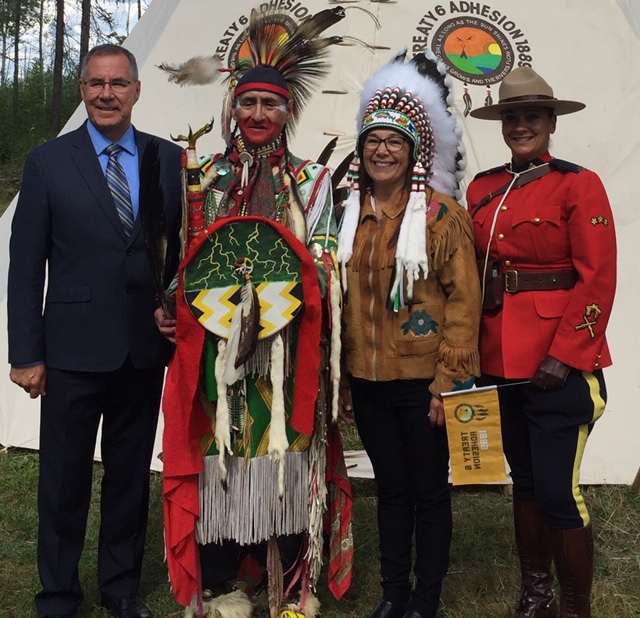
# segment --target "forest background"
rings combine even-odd
[[[24,159],[33,147],[57,135],[80,102],[78,85],[79,67],[89,48],[97,44],[111,42],[121,44],[149,5],[151,0],[0,0],[0,214],[4,211],[19,189]]]

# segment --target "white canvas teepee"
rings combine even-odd
[[[640,168],[640,131],[635,118],[640,105],[640,4],[634,0],[606,0],[582,2],[575,0],[538,0],[534,3],[491,0],[485,2],[405,0],[401,2],[345,0],[344,7],[364,8],[374,14],[380,26],[365,12],[351,8],[330,33],[367,41],[373,50],[346,39],[345,44],[332,48],[334,68],[306,110],[290,147],[298,155],[315,158],[334,135],[340,137],[330,165],[335,167],[354,146],[358,92],[368,76],[404,46],[410,54],[428,48],[446,59],[453,78],[457,117],[463,127],[468,156],[467,183],[480,170],[503,163],[509,158],[497,124],[464,116],[469,97],[473,108],[482,105],[486,95],[497,99],[499,83],[505,72],[520,64],[531,64],[553,87],[558,97],[585,101],[585,111],[559,119],[551,150],[555,155],[595,170],[605,182],[616,218],[619,252],[619,276],[616,303],[608,332],[615,365],[605,371],[610,398],[604,417],[597,423],[587,447],[582,472],[582,483],[632,483],[640,465],[637,437],[640,431],[640,329],[636,327],[635,302],[640,296],[640,278],[636,277],[640,215],[632,180]],[[162,62],[181,62],[195,55],[222,54],[227,62],[235,54],[251,9],[258,1],[214,2],[210,0],[154,0],[125,44],[138,57],[143,93],[134,110],[134,123],[141,129],[167,137],[201,127],[214,116],[217,126],[199,144],[200,153],[220,151],[219,123],[223,86],[181,88],[167,82],[165,75],[155,67]],[[0,443],[6,446],[38,447],[38,404],[9,382],[5,355],[4,371],[0,364]],[[6,349],[6,278],[12,205],[0,220],[0,349]],[[337,3],[326,0],[265,0],[261,6],[276,5],[297,21]],[[482,54],[491,62],[479,70],[464,61]],[[75,128],[85,119],[82,107],[72,117],[64,130]],[[162,463],[154,458],[153,468],[158,470]]]

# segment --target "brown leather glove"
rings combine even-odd
[[[558,390],[563,387],[571,368],[567,365],[556,359],[550,356],[546,356],[541,362],[536,372],[531,381],[534,386],[544,391],[549,391]]]

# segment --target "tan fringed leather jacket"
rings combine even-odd
[[[386,381],[398,379],[434,379],[430,389],[434,395],[471,386],[471,377],[479,375],[478,335],[481,312],[481,296],[475,256],[472,223],[468,212],[449,196],[427,189],[427,243],[429,258],[429,274],[426,280],[422,277],[414,283],[413,304],[395,312],[388,301],[394,268],[396,243],[407,199],[405,193],[394,206],[383,208],[378,220],[368,196],[363,205],[353,247],[353,255],[347,266],[348,288],[343,315],[343,354],[345,371],[352,376],[373,381]]]

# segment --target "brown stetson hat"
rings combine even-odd
[[[500,120],[502,111],[510,109],[525,107],[548,107],[553,108],[556,115],[569,114],[583,109],[585,104],[577,101],[561,100],[554,98],[552,89],[545,80],[529,67],[520,67],[511,71],[500,84],[499,93],[499,103],[478,108],[470,112],[471,117],[493,120]]]

